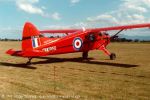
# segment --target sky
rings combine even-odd
[[[30,22],[34,24],[39,30],[50,29],[55,29],[74,28],[79,28],[86,27],[84,28],[106,27],[111,26],[126,25],[133,24],[150,23],[150,0],[0,0],[0,38],[21,38],[22,30],[23,26],[25,22]],[[144,36],[150,36],[150,29],[144,29],[138,30],[140,29],[132,31],[124,32],[124,34],[130,35],[135,36],[133,35]]]

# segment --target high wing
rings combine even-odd
[[[86,31],[95,32],[105,31],[120,30],[124,30],[138,28],[146,28],[146,27],[150,28],[150,23],[146,23],[148,24],[138,24],[130,25],[118,26],[108,27],[100,28],[96,28],[86,29]],[[82,31],[82,29],[68,29],[64,30],[45,30],[39,32],[41,33],[73,33],[78,31]]]
[[[150,28],[150,23],[146,23],[148,24],[141,24],[127,25],[121,26],[109,27],[101,28],[89,29],[93,32],[106,31],[120,30],[124,30],[138,28],[147,28],[145,27]]]

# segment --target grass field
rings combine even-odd
[[[134,43],[113,43],[108,46],[108,50],[115,52],[117,55],[117,59],[112,61],[100,51],[91,51],[89,54],[90,61],[82,61],[81,57],[81,53],[68,54],[62,55],[58,55],[40,58],[32,59],[33,64],[27,67],[24,63],[28,60],[25,58],[12,57],[4,53],[10,48],[20,49],[21,42],[0,42],[0,100],[60,100],[150,100],[150,44]]]

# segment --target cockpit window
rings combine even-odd
[[[43,37],[52,38],[61,38],[67,36],[69,34],[63,33],[43,33],[39,35],[39,37]]]
[[[39,37],[44,37],[44,35],[42,34],[40,34]]]
[[[88,37],[90,41],[95,41],[96,38],[94,33],[90,33]]]
[[[106,32],[99,32],[99,36],[108,35],[108,33]]]
[[[103,35],[100,31],[98,35],[101,36]]]

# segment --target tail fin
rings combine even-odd
[[[28,50],[32,50],[37,47],[39,46],[39,42],[38,38],[40,34],[40,33],[34,25],[29,22],[26,22],[24,26],[23,32],[22,35],[22,49],[23,51]]]

